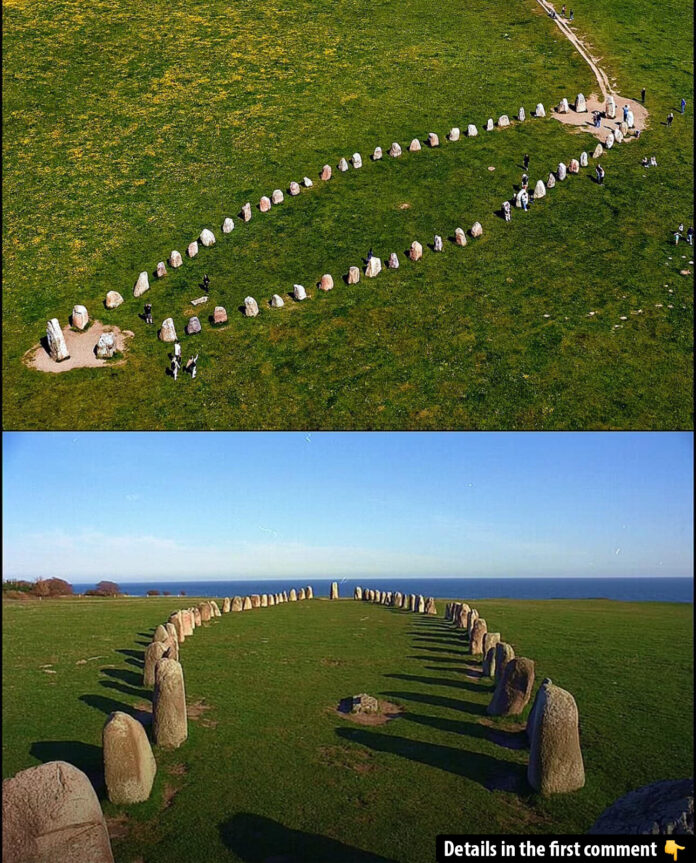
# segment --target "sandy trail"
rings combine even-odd
[[[73,331],[68,324],[62,329],[70,357],[59,363],[55,362],[48,353],[44,339],[24,354],[24,362],[31,368],[46,372],[58,373],[77,368],[112,366],[124,364],[125,360],[109,361],[97,358],[95,354],[95,348],[100,336],[107,331],[114,334],[117,351],[124,353],[127,341],[135,335],[129,330],[121,330],[115,326],[105,325],[96,319],[90,328],[82,332]]]

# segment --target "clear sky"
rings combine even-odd
[[[693,564],[693,435],[685,433],[186,433],[8,433],[3,436],[4,578],[60,577],[79,583],[109,578],[122,582],[158,579],[369,576],[691,576]]]

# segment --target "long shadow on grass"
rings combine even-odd
[[[410,760],[420,762],[469,779],[490,790],[522,791],[529,790],[526,781],[526,765],[502,760],[485,754],[458,748],[409,739],[388,734],[381,734],[360,729],[337,728],[336,733],[339,737],[367,747],[376,751],[394,754]]]
[[[220,836],[226,847],[247,863],[263,863],[274,859],[280,863],[351,863],[396,863],[379,855],[350,846],[332,838],[289,828],[271,819],[249,813],[239,813],[219,825]]]
[[[71,740],[64,741],[43,741],[31,743],[30,754],[41,762],[46,763],[52,761],[64,761],[73,765],[85,773],[98,794],[103,791],[105,786],[103,770],[102,750],[99,746]]]
[[[383,676],[394,679],[424,683],[432,685],[453,687],[459,689],[467,689],[471,691],[478,692],[485,691],[482,686],[471,682],[438,677],[428,677],[416,675],[390,673]]]
[[[80,696],[79,700],[88,705],[108,715],[115,711],[121,711],[132,715],[134,711],[132,705],[99,695],[88,694]],[[151,697],[151,693],[147,693],[147,698]]]
[[[380,694],[386,697],[414,701],[420,703],[443,707],[453,710],[466,712],[478,715],[486,715],[486,706],[481,704],[432,694],[425,695],[420,693],[397,691],[385,691]]]
[[[465,649],[460,650],[456,650],[452,647],[428,647],[418,644],[413,647],[413,649],[418,650],[435,653],[445,653],[454,655],[465,658],[471,656]],[[429,658],[433,660],[434,656]]]
[[[126,662],[131,665],[138,667],[144,667],[144,660],[145,652],[136,650],[124,649],[119,649],[115,652],[125,655],[127,657]]]

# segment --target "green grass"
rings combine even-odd
[[[562,97],[595,90],[590,70],[531,0],[459,4],[330,2],[210,2],[204,8],[157,0],[138,10],[114,0],[91,3],[8,0],[4,7],[3,88],[4,293],[3,366],[5,428],[480,428],[691,428],[692,280],[679,275],[682,250],[669,245],[670,230],[692,215],[692,6],[684,0],[664,4],[619,0],[576,7],[576,24],[626,97],[647,87],[652,126],[638,143],[616,147],[606,156],[606,189],[598,189],[586,171],[555,188],[544,201],[506,226],[494,213],[519,180],[521,155],[530,152],[532,181],[596,143],[546,118],[485,135],[485,119],[543,102],[548,110]],[[172,314],[180,334],[204,271],[212,278],[211,302],[227,306],[230,324],[215,330],[202,312],[203,334],[182,340],[185,355],[200,351],[198,378],[173,381],[165,374],[167,349],[137,316],[143,305],[131,296],[137,274],[186,246],[205,226],[213,228],[219,243],[150,288],[156,323]],[[21,357],[43,334],[48,316],[66,320],[75,302],[85,303],[92,316],[134,331],[126,365],[48,375],[26,369]],[[414,238],[426,244],[478,219],[485,226],[483,239],[410,264],[402,254]],[[236,216],[241,205],[309,173],[316,186],[245,225]],[[349,288],[339,278],[372,247],[382,258],[397,250],[402,268]],[[373,146],[424,137],[439,132],[441,148],[371,163]],[[357,150],[365,167],[320,184],[319,168]],[[264,306],[273,292],[287,295],[296,281],[305,285],[313,299],[275,312]],[[480,137],[449,145],[445,132],[474,121]],[[668,131],[660,122],[685,94],[689,112]],[[261,316],[247,321],[236,310],[249,293],[260,301]],[[110,313],[100,305],[108,289],[120,290],[127,302]],[[333,273],[337,287],[323,296],[314,286],[323,272]],[[643,172],[639,158],[655,153],[660,168]],[[235,217],[236,230],[224,238],[219,226],[226,215]]]
[[[536,663],[536,689],[545,675],[574,694],[579,709],[587,785],[577,793],[543,798],[525,784],[527,751],[498,745],[481,721],[491,697],[491,683],[466,676],[466,640],[440,618],[429,618],[365,603],[317,600],[225,616],[196,631],[180,648],[188,700],[208,705],[201,718],[189,722],[189,740],[176,751],[155,750],[159,771],[148,803],[118,808],[102,798],[106,815],[121,821],[125,835],[113,841],[117,863],[199,860],[203,848],[208,861],[260,861],[292,851],[301,860],[420,862],[432,858],[436,833],[583,833],[606,806],[629,790],[656,780],[689,776],[692,764],[693,648],[691,604],[489,600],[475,603],[488,625]],[[101,730],[109,712],[148,702],[152,693],[141,686],[142,653],[154,626],[178,604],[176,598],[3,602],[3,777],[50,759],[65,759],[83,768],[100,788]],[[357,726],[331,712],[340,698],[364,691],[404,706],[403,717],[379,727]],[[525,740],[510,720],[495,720],[496,730],[516,743]],[[39,666],[49,662],[57,674],[46,674]]]

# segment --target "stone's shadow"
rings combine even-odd
[[[143,677],[141,673],[136,673],[126,669],[102,669],[101,673],[107,676],[123,682],[131,686],[141,688]]]
[[[87,694],[79,697],[80,701],[106,714],[107,716],[116,711],[122,711],[132,716],[134,708],[129,704],[99,695]],[[147,696],[149,700],[151,693],[148,693]]]
[[[411,721],[424,726],[430,727],[453,734],[470,736],[481,739],[489,739],[489,729],[479,723],[462,720],[405,712],[401,718]]]
[[[146,638],[151,639],[154,634],[156,630],[154,627],[149,630],[145,632],[139,632],[135,634],[139,636]]]
[[[424,661],[436,661],[446,663],[450,663],[454,665],[461,665],[462,662],[466,660],[466,655],[462,653],[461,657],[454,658],[437,656],[435,657],[424,655],[414,654],[406,657],[408,659]],[[441,668],[442,671],[455,671],[455,668],[449,669]]]
[[[43,763],[58,760],[68,762],[84,772],[100,798],[105,797],[105,783],[103,769],[102,747],[77,741],[68,740],[64,741],[43,741],[31,743],[30,754]]]
[[[392,754],[428,765],[464,777],[480,784],[490,790],[531,791],[526,782],[526,765],[506,761],[481,753],[464,750],[460,747],[454,747],[414,740],[389,734],[381,734],[361,729],[338,728],[335,733],[343,739],[365,746],[373,750]]]
[[[145,651],[125,649],[117,649],[116,652],[126,656],[127,657],[126,662],[130,665],[142,668],[144,664]]]
[[[499,728],[487,726],[483,726],[485,732],[484,737],[495,744],[511,750],[518,750],[529,749],[529,741],[527,736],[526,729],[515,731]]]
[[[220,837],[225,846],[245,863],[396,863],[388,858],[347,845],[333,838],[290,828],[269,818],[249,813],[238,813],[219,825]]]
[[[474,683],[458,680],[451,680],[447,678],[435,677],[427,677],[416,675],[390,673],[392,674],[385,674],[384,677],[394,679],[424,683],[432,685],[452,687],[458,689],[467,689],[471,691],[478,692],[482,691],[482,687]]]
[[[149,641],[135,641],[132,643],[146,647],[150,645],[151,642]]]
[[[399,700],[409,700],[421,703],[428,704],[458,711],[463,711],[482,716],[486,715],[486,706],[478,703],[431,694],[426,695],[414,692],[394,691],[384,691],[381,695]]]

